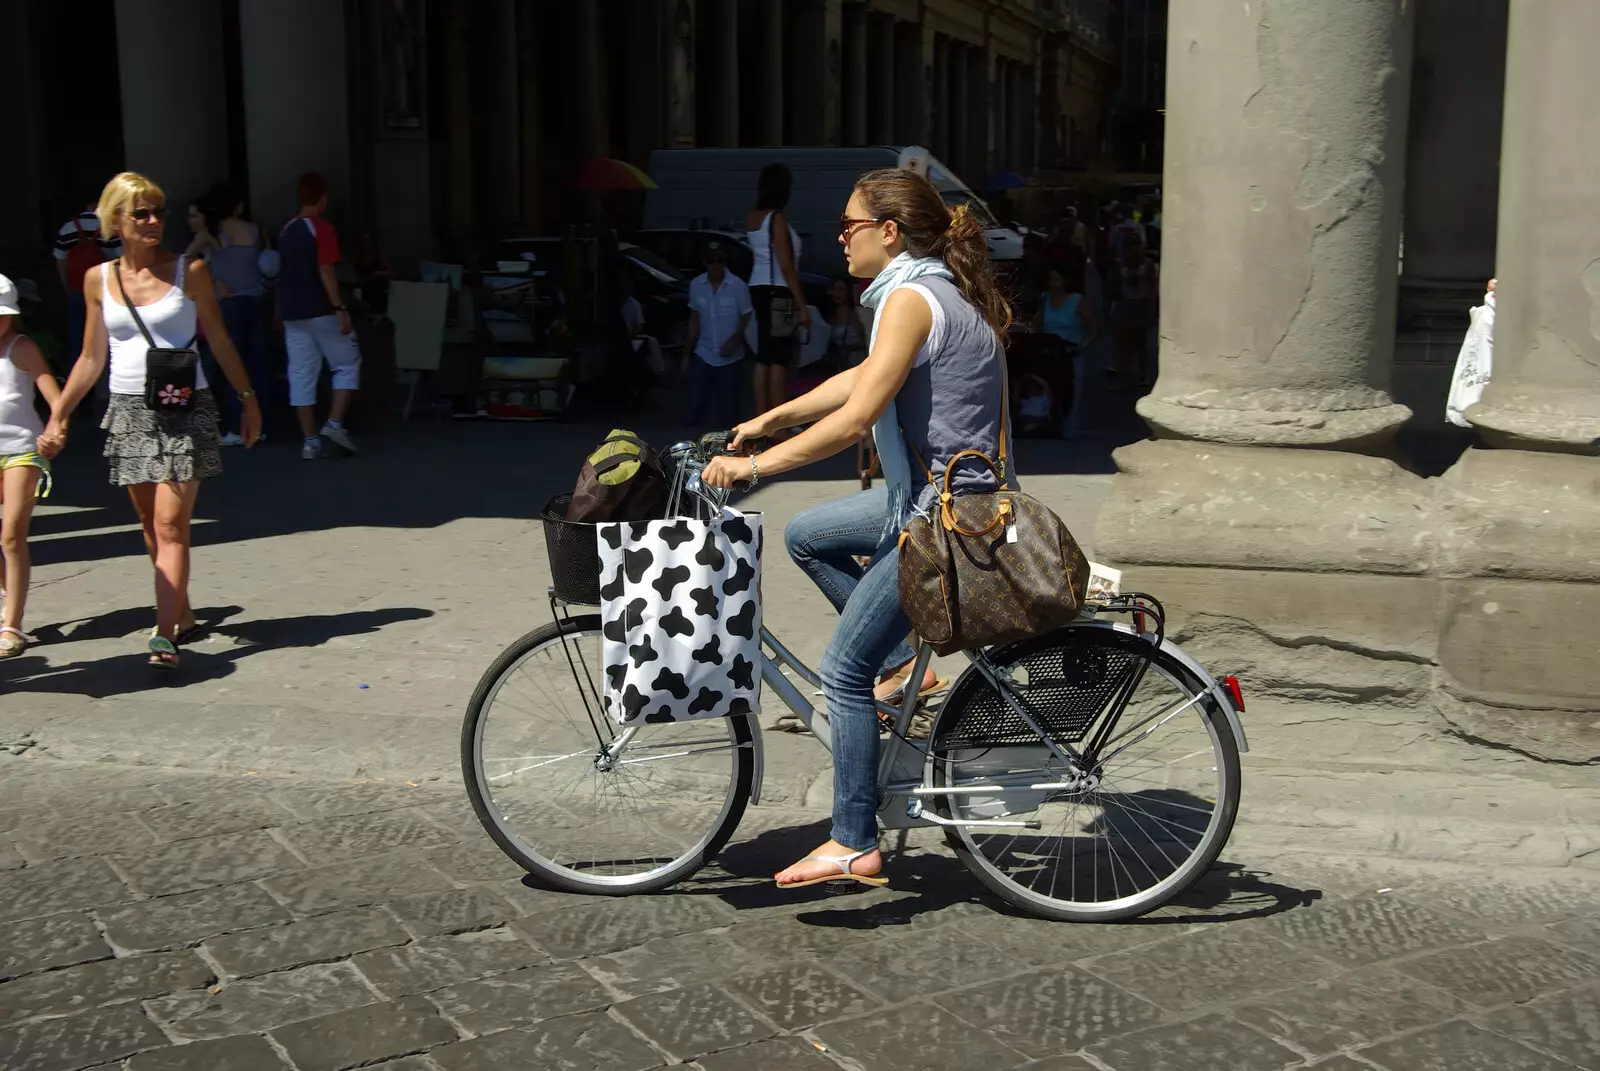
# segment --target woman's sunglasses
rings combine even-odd
[[[886,223],[889,219],[871,218],[858,219],[847,217],[841,217],[839,221],[840,228],[839,233],[840,240],[847,242],[857,230],[865,226]]]
[[[134,208],[129,214],[132,219],[139,223],[150,223],[159,221],[165,217],[166,209],[160,205],[153,207]]]

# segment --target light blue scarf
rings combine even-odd
[[[895,538],[908,521],[912,496],[912,475],[909,455],[899,424],[896,403],[892,400],[873,426],[873,439],[888,489],[888,511],[885,529],[880,540]],[[935,257],[917,257],[903,251],[891,261],[862,294],[861,303],[875,312],[869,349],[875,344],[881,317],[876,315],[894,289],[921,278],[931,276],[954,280],[954,276],[943,260]]]

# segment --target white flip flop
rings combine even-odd
[[[799,862],[815,861],[828,863],[839,868],[840,875],[828,875],[796,882],[780,883],[775,882],[780,888],[789,889],[805,887],[822,883],[843,882],[853,882],[876,887],[888,885],[888,879],[880,875],[865,875],[855,874],[851,869],[853,862],[876,849],[870,849],[855,852],[845,856],[807,856]]]

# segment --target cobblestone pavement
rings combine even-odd
[[[687,1064],[708,1071],[882,1067],[1148,1071],[1203,1068],[1440,1071],[1600,1068],[1600,875],[1571,870],[1507,872],[1284,851],[1236,837],[1217,869],[1173,908],[1120,925],[1053,924],[1007,914],[947,853],[919,832],[890,862],[887,890],[778,892],[765,876],[824,838],[815,814],[755,807],[716,867],[666,893],[620,900],[574,897],[533,887],[480,831],[460,791],[443,783],[333,782],[0,756],[0,1066],[11,1071],[123,1068],[129,1071],[325,1071],[374,1064],[396,1071],[483,1071],[514,1068],[615,1071]]]

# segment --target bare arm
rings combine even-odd
[[[207,265],[201,260],[196,260],[184,275],[185,295],[195,303],[197,315],[213,354],[224,375],[242,400],[243,417],[241,431],[248,445],[253,445],[260,428],[260,409],[247,372],[227,331]]]
[[[699,315],[697,310],[691,309],[685,335],[682,358],[683,364],[687,366],[694,355],[699,339],[701,328]]]
[[[810,318],[803,288],[799,278],[787,217],[784,212],[772,212],[770,232],[774,258],[780,269],[787,286],[798,305],[798,318],[802,325],[809,326]]]
[[[61,391],[54,375],[38,347],[31,339],[23,336],[11,350],[11,359],[16,366],[33,380],[37,388],[53,410],[61,395]]]
[[[855,444],[868,433],[901,388],[921,347],[925,344],[932,329],[932,311],[922,297],[908,290],[892,294],[880,314],[883,318],[874,347],[862,364],[852,371],[854,380],[843,403],[802,433],[758,455],[754,460],[761,475],[776,475],[819,461]],[[723,488],[749,476],[748,463],[736,458],[716,458],[706,470],[706,482]],[[815,395],[852,373],[842,373],[810,393]]]

